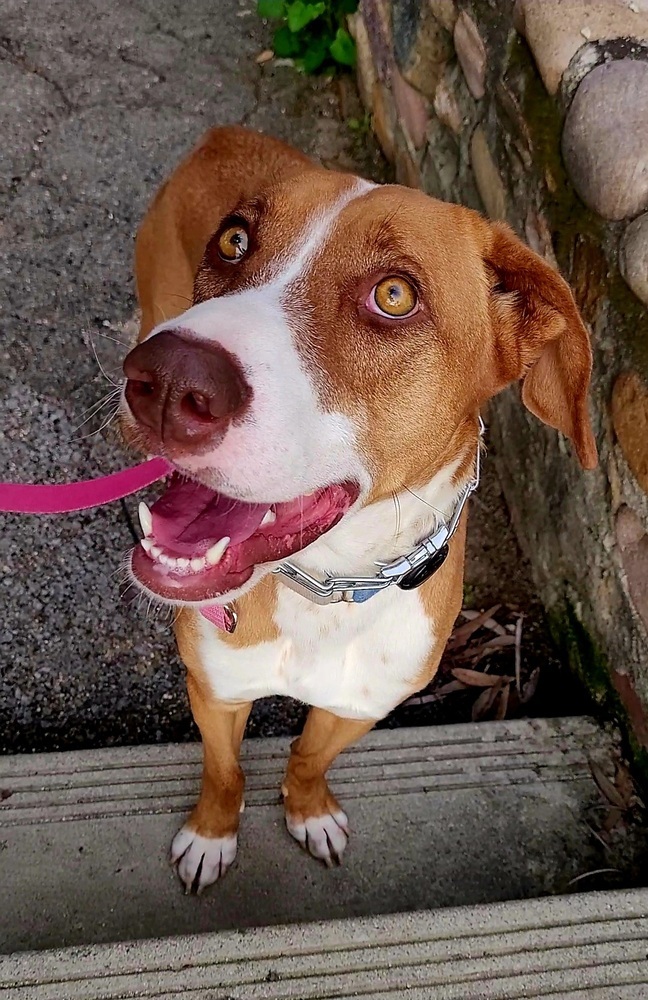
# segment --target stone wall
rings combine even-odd
[[[515,526],[558,637],[594,695],[625,717],[638,760],[648,763],[648,0],[363,0],[352,24],[358,47],[358,76],[361,93],[377,136],[400,181],[444,199],[461,202],[507,222],[570,281],[594,342],[595,362],[591,407],[600,453],[599,470],[583,473],[558,434],[542,426],[519,404],[517,391],[505,391],[491,406],[489,436]]]

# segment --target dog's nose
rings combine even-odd
[[[187,338],[182,332],[163,331],[138,345],[126,356],[123,368],[127,381],[125,391],[126,400],[136,420],[154,433],[162,443],[186,446],[206,445],[229,424],[233,417],[243,410],[251,392],[235,359],[219,345]]]

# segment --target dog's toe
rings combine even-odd
[[[193,891],[199,894],[208,886],[223,876],[234,860],[237,848],[237,835],[214,838],[206,837],[187,827],[183,827],[175,837],[171,847],[170,860],[173,865],[177,865],[178,874],[185,887],[186,894]]]
[[[340,863],[343,854],[348,842],[349,835],[348,818],[342,810],[337,811],[319,816],[302,819],[286,814],[286,824],[289,832],[312,856],[322,861],[329,867]]]

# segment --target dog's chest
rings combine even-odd
[[[274,618],[279,631],[279,638],[242,648],[234,648],[226,643],[217,629],[202,618],[199,657],[215,696],[226,701],[247,701],[271,695],[285,695],[349,718],[381,719],[413,690],[435,643],[434,625],[425,612],[418,593],[391,589],[360,605],[342,604],[319,607],[282,586],[279,590]]]

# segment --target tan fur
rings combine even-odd
[[[202,837],[225,837],[236,833],[243,800],[244,776],[237,759],[252,704],[223,703],[211,695],[197,651],[197,636],[195,612],[184,608],[178,615],[175,630],[179,651],[187,669],[187,687],[193,716],[202,736],[203,754],[203,771],[200,797],[186,825]]]
[[[282,791],[286,811],[293,821],[301,822],[310,817],[318,817],[339,811],[340,806],[328,787],[325,777],[327,771],[340,752],[358,740],[373,728],[375,721],[342,719],[322,709],[311,708],[302,734],[293,744]]]
[[[477,440],[477,418],[481,405],[510,381],[524,378],[523,398],[530,410],[571,437],[582,463],[590,468],[597,456],[587,414],[587,391],[591,361],[588,339],[566,283],[503,226],[494,226],[472,212],[397,186],[377,189],[350,203],[321,250],[318,263],[294,291],[296,306],[309,306],[318,323],[303,328],[299,345],[305,365],[325,374],[320,387],[325,402],[353,417],[360,398],[365,412],[363,449],[375,474],[370,503],[408,487],[416,489],[453,461],[461,460],[457,481],[468,476]],[[136,247],[137,290],[142,309],[141,340],[161,321],[177,316],[193,303],[251,284],[273,260],[277,247],[287,252],[322,204],[330,204],[354,184],[354,178],[324,170],[284,144],[236,127],[209,131],[157,195],[139,231]],[[189,825],[207,838],[235,833],[244,789],[238,754],[250,705],[225,705],[210,695],[199,653],[195,611],[183,610],[178,617],[175,636],[188,672],[188,693],[204,746],[203,787]],[[339,810],[324,777],[338,753],[369,730],[374,722],[341,719],[321,709],[312,709],[301,737],[294,743],[283,788],[287,813],[300,821]],[[467,515],[463,517],[444,566],[420,590],[425,613],[433,620],[437,640],[411,690],[423,688],[433,677],[461,604]],[[363,314],[364,302],[376,278],[405,270],[418,276],[424,307],[395,332]],[[222,639],[235,648],[252,647],[280,636],[273,616],[277,605],[276,580],[268,577],[236,603],[241,622],[235,634]],[[222,218],[235,211],[264,224],[263,246],[233,269],[221,266],[210,241]],[[339,275],[339,287],[330,283],[330,274]],[[430,399],[443,400],[443,406],[430,407]],[[384,419],[393,410],[400,419]]]

